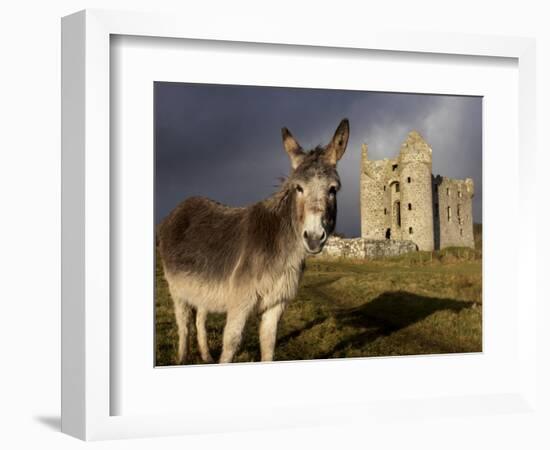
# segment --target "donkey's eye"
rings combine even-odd
[[[336,195],[337,190],[335,186],[331,186],[329,190],[329,195],[334,196]]]
[[[303,189],[300,185],[296,185],[296,188],[297,192],[302,193],[303,193]]]

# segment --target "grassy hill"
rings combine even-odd
[[[289,303],[280,323],[275,356],[275,360],[286,360],[470,352],[482,351],[482,264],[479,250],[452,248],[437,252],[418,252],[395,258],[367,261],[310,258],[307,262],[306,270],[296,299]],[[177,332],[171,301],[161,267],[156,268],[156,365],[170,365],[175,363]],[[249,320],[236,362],[259,361],[258,318],[254,316]],[[209,317],[207,325],[212,356],[217,359],[221,351],[221,340],[225,316],[217,314]],[[190,345],[191,363],[201,363],[197,348],[195,331],[192,326]]]

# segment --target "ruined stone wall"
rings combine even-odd
[[[455,246],[462,246],[474,248],[472,201],[474,193],[474,185],[472,179],[460,180],[437,176],[434,185],[437,189],[436,200],[436,207],[439,212],[438,216],[439,226],[439,248]]]
[[[389,203],[386,193],[387,188],[386,183],[387,160],[377,161],[368,161],[368,148],[363,144],[362,151],[360,182],[361,227],[361,236],[368,239],[385,239],[385,234],[386,230],[389,226],[389,220],[390,216],[388,212]]]
[[[330,237],[327,241],[320,255],[318,256],[338,257],[362,259],[367,259],[397,256],[410,252],[417,251],[417,247],[412,241],[402,240],[379,240],[359,238],[346,239],[335,237]]]

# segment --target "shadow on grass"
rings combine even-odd
[[[404,291],[386,292],[371,301],[360,306],[347,309],[341,309],[334,314],[339,326],[350,326],[358,329],[358,333],[340,342],[327,354],[322,357],[330,358],[334,353],[347,348],[353,348],[358,349],[380,337],[387,336],[401,329],[421,321],[435,312],[445,310],[457,313],[466,308],[472,307],[475,302],[423,296]]]
[[[286,344],[294,339],[298,337],[303,333],[309,330],[318,325],[322,324],[327,318],[326,315],[318,318],[311,320],[301,327],[297,329],[293,330],[287,334],[277,339],[277,346],[281,346]]]

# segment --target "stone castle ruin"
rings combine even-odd
[[[395,159],[368,160],[368,146],[363,143],[362,150],[360,189],[361,217],[361,237],[371,240],[408,240],[414,242],[420,250],[430,251],[452,246],[474,247],[472,200],[474,193],[474,183],[470,177],[464,180],[452,179],[432,174],[432,150],[419,133],[411,130],[401,147],[399,154]]]

